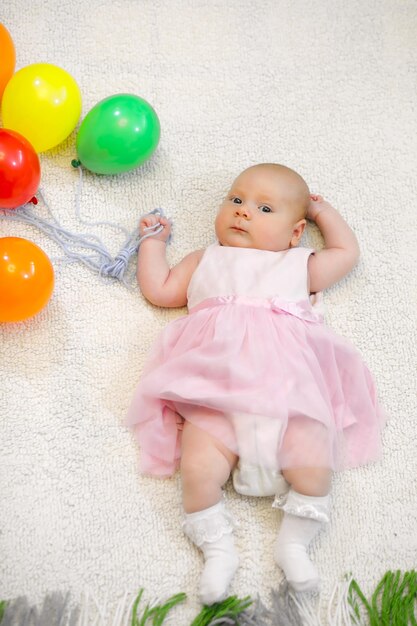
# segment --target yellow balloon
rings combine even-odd
[[[25,67],[14,74],[8,83],[4,92],[2,103],[2,114],[4,127],[18,132],[28,140],[37,152],[43,152],[61,143],[74,129],[79,119],[81,112],[81,95],[77,84],[70,74],[61,68],[51,64],[43,63],[37,63]]]

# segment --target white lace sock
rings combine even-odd
[[[307,548],[320,529],[323,523],[328,521],[328,504],[329,496],[319,497],[304,496],[291,489],[285,503],[278,507],[284,509],[284,515],[279,532],[275,548],[275,559],[277,563],[283,570],[288,582],[295,591],[305,591],[315,589],[319,586],[319,575],[315,566],[311,561],[307,553]]]
[[[185,534],[202,550],[205,560],[205,564],[200,580],[200,599],[203,604],[209,605],[223,600],[227,596],[228,588],[238,566],[238,556],[234,545],[233,532],[234,524],[231,517],[227,512],[222,500],[216,505],[198,512],[185,515],[183,526]]]

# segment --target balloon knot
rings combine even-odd
[[[31,198],[29,202],[30,202],[35,205],[39,204],[38,203],[38,201],[36,197],[35,196]]]
[[[78,168],[81,164],[82,163],[78,160],[74,159],[71,161],[71,165],[75,168]]]

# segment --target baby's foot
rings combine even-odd
[[[239,560],[234,544],[233,538],[231,534],[225,534],[217,541],[210,543],[206,542],[201,546],[205,559],[205,565],[200,580],[200,599],[203,604],[210,605],[223,600],[227,597],[229,585],[237,569]]]
[[[318,572],[315,566],[310,559],[304,546],[296,543],[290,543],[282,545],[277,543],[275,554],[275,560],[284,573],[289,584],[295,591],[309,591],[318,589],[320,580]]]

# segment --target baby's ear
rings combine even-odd
[[[306,219],[301,219],[295,224],[293,229],[293,233],[290,244],[292,247],[296,246],[299,242],[302,236],[305,229],[306,225],[307,224]]]

